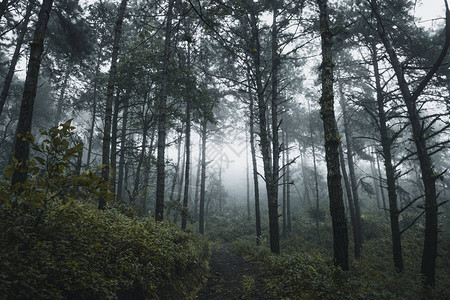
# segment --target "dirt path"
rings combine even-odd
[[[223,244],[214,246],[212,248],[210,276],[206,285],[198,294],[197,299],[204,300],[221,299],[219,300],[240,299],[274,299],[265,292],[265,287],[263,279],[264,275],[256,264],[245,259],[233,252],[233,244]]]

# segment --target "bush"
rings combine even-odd
[[[31,137],[36,155],[27,162],[29,178],[25,183],[9,188],[9,182],[2,181],[0,195],[0,298],[15,299],[106,299],[181,298],[192,297],[203,281],[207,267],[206,259],[209,251],[205,241],[165,223],[156,223],[153,219],[133,217],[129,210],[118,209],[96,210],[93,205],[101,197],[106,200],[111,197],[109,185],[96,174],[89,171],[82,174],[72,171],[69,160],[74,158],[81,149],[79,144],[71,145],[70,141],[74,128],[69,121],[47,131],[42,130],[43,142],[37,145]],[[11,175],[19,166],[16,159],[15,166],[9,168],[7,175]]]
[[[162,295],[178,298],[185,298],[197,289],[204,279],[208,249],[206,242],[201,242],[194,236],[176,229],[165,223],[157,223],[151,219],[130,218],[112,209],[101,211],[71,201],[65,204],[55,202],[46,209],[39,224],[33,227],[34,216],[9,207],[3,202],[0,208],[0,249],[0,289],[4,297],[12,299],[114,299],[120,294],[137,293],[146,298],[157,298]]]
[[[206,220],[206,228],[205,232],[207,237],[212,241],[217,242],[221,242],[230,243],[238,239],[243,238],[247,238],[250,240],[256,240],[254,220],[252,218],[249,222],[247,219],[247,215],[238,211],[231,213],[224,212],[222,213],[216,213],[210,216]]]
[[[389,227],[389,226],[383,218],[384,217],[370,216],[366,215],[362,215],[361,218],[361,228],[363,237],[363,241],[372,240],[372,239],[376,239],[389,232],[390,232]]]
[[[385,298],[381,292],[377,292],[366,287],[361,280],[333,266],[331,262],[322,255],[316,252],[305,253],[300,251],[287,251],[279,255],[270,254],[269,250],[262,247],[251,246],[248,244],[237,244],[236,250],[244,255],[259,261],[266,270],[267,280],[266,284],[274,298],[279,299],[389,299],[388,294]]]
[[[408,232],[404,234],[402,241],[405,270],[401,275],[395,271],[392,259],[392,249],[390,233],[379,233],[378,237],[364,242],[361,258],[353,260],[350,253],[350,271],[344,272],[334,266],[332,262],[332,253],[324,247],[318,247],[316,243],[312,243],[304,240],[304,235],[296,238],[292,236],[286,242],[281,255],[272,255],[267,247],[258,247],[251,243],[236,243],[236,250],[246,257],[259,262],[265,271],[268,286],[274,298],[279,299],[419,299],[447,299],[450,292],[450,276],[448,271],[450,264],[450,237],[448,232],[441,232],[438,252],[436,278],[436,286],[434,290],[424,289],[420,277],[420,260],[423,243],[423,237],[418,235],[414,232]],[[378,225],[384,229],[385,220]]]
[[[310,206],[307,210],[307,214],[309,218],[315,222],[320,221],[318,222],[323,222],[326,220],[327,212],[324,208],[320,207],[317,209],[318,208],[314,206]]]

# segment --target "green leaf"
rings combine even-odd
[[[38,162],[40,165],[45,166],[46,162],[45,161],[42,157],[35,157],[35,158]]]

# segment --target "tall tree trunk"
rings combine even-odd
[[[81,150],[81,151],[77,153],[77,160],[75,166],[75,175],[80,176],[81,172],[82,164],[83,151],[84,147],[83,142],[80,140],[77,142],[82,145]]]
[[[316,155],[315,144],[313,134],[313,128],[311,112],[309,100],[309,97],[307,100],[309,119],[310,138],[312,149],[313,160],[314,174],[315,185],[316,207],[316,227],[318,236],[320,239],[320,229],[319,210],[320,206],[319,205],[319,195],[318,180],[318,176],[316,159]]]
[[[246,140],[245,142],[246,146],[245,150],[246,156],[246,193],[247,213],[247,221],[250,221],[251,217],[250,200],[250,173],[249,175],[250,170],[248,152],[248,142],[249,144],[248,138],[248,134],[247,123],[246,126],[245,130],[246,136]]]
[[[54,124],[55,126],[59,125],[59,122],[64,120],[60,120],[63,116],[63,109],[65,98],[66,91],[68,86],[69,79],[73,68],[74,62],[72,58],[70,58],[63,77],[63,82],[61,88],[60,95],[59,95],[56,109],[56,113],[54,117]]]
[[[140,156],[139,157],[138,165],[137,165],[132,194],[130,200],[131,205],[135,205],[135,201],[137,196],[138,196],[139,191],[141,168],[142,170],[142,165],[144,161],[145,157],[147,140],[147,136],[149,125],[147,118],[147,115],[144,116],[143,125],[143,137]]]
[[[29,20],[34,6],[34,1],[28,1],[25,16],[22,22],[22,25],[19,34],[17,38],[16,44],[13,56],[3,85],[2,90],[0,94],[0,117],[1,115],[8,96],[10,87],[14,76],[16,66],[19,59],[22,46],[28,27]],[[4,0],[0,5],[0,20],[6,7],[8,0]]]
[[[95,128],[95,124],[97,113],[97,107],[98,85],[98,78],[100,74],[100,70],[102,53],[103,45],[103,40],[100,44],[99,49],[95,71],[94,84],[93,91],[92,114],[91,124],[89,130],[88,148],[87,159],[87,163],[86,165],[88,169],[89,167],[91,162],[91,158],[93,139]]]
[[[199,141],[198,150],[199,148],[198,155],[198,159],[196,175],[195,198],[194,196],[194,217],[197,221],[198,219],[198,212],[199,200],[200,180],[201,164],[202,148],[202,144],[201,142],[202,140],[199,136]]]
[[[118,12],[117,21],[116,19],[113,47],[109,77],[106,95],[106,102],[102,149],[102,177],[104,181],[109,182],[110,178],[110,160],[111,130],[111,124],[113,101],[115,81],[117,69],[117,64],[120,46],[120,41],[122,33],[122,26],[126,8],[128,0],[122,0]],[[106,203],[106,199],[100,196],[98,207],[100,209],[105,209]]]
[[[268,110],[266,100],[264,94],[264,87],[262,82],[261,61],[261,47],[259,37],[258,18],[254,11],[251,15],[252,39],[253,48],[252,57],[255,68],[255,77],[257,92],[258,107],[260,144],[263,161],[264,175],[266,183],[266,188],[268,200],[269,214],[270,248],[272,253],[280,253],[279,242],[278,213],[277,188],[278,190],[278,178],[274,178],[274,173],[278,174],[278,168],[276,172],[274,171],[273,161],[279,161],[278,160],[278,156],[273,156],[273,160],[272,159],[270,143],[268,131],[268,127],[269,123],[267,117]],[[276,124],[273,131],[277,131],[278,124]],[[276,33],[276,23],[274,28],[271,29]],[[276,114],[276,108],[271,107],[273,112],[275,109],[275,116]],[[278,145],[274,151],[278,153]],[[276,95],[276,90],[272,92]],[[277,140],[273,142],[277,144]],[[272,124],[277,122],[275,120]],[[272,79],[276,82],[276,79]]]
[[[150,186],[150,180],[152,172],[152,164],[151,162],[154,150],[154,146],[155,134],[156,130],[155,126],[152,126],[152,131],[150,139],[150,143],[148,149],[148,153],[146,161],[146,170],[144,178],[144,187],[145,185],[144,192],[142,202],[142,204],[144,215],[148,215],[148,207],[147,209],[148,198]]]
[[[396,171],[392,161],[391,147],[393,140],[389,137],[389,133],[387,123],[387,118],[385,110],[385,104],[381,81],[381,76],[379,70],[377,51],[375,43],[372,43],[371,49],[372,55],[372,63],[374,70],[376,89],[376,93],[379,128],[381,137],[381,143],[386,175],[386,179],[389,202],[389,212],[390,218],[394,266],[398,272],[402,272],[404,268],[401,241],[401,236],[399,222],[399,210],[397,204],[396,179]]]
[[[304,190],[304,194],[303,199],[304,197],[304,203],[311,207],[312,205],[311,199],[309,193],[308,187],[306,170],[304,161],[303,157],[303,153],[301,150],[300,155],[301,165]],[[301,149],[300,142],[299,144],[299,149]]]
[[[279,239],[278,210],[278,191],[279,169],[280,148],[279,147],[278,132],[279,128],[278,119],[278,69],[279,65],[278,32],[277,21],[276,17],[277,13],[276,1],[273,1],[272,40],[272,100],[271,104],[272,130],[272,174],[269,181],[268,190],[268,197],[269,221],[270,237],[271,253],[280,253]]]
[[[188,213],[188,201],[189,197],[190,179],[190,171],[191,155],[190,148],[191,144],[190,140],[191,134],[191,120],[190,103],[190,99],[187,99],[186,102],[186,143],[185,147],[186,153],[185,176],[185,182],[183,199],[182,214],[182,220],[181,229],[184,230],[186,229]]]
[[[257,245],[260,245],[260,241],[262,233],[261,230],[260,204],[258,176],[257,161],[256,157],[255,140],[254,125],[255,123],[254,118],[255,114],[254,107],[254,98],[251,91],[250,86],[250,78],[247,72],[247,80],[249,87],[248,93],[250,100],[249,112],[250,116],[249,124],[250,144],[250,148],[252,161],[253,177],[254,191],[255,213],[256,239]]]
[[[321,110],[321,114],[323,122],[327,170],[327,180],[330,203],[330,211],[332,219],[333,234],[334,264],[341,267],[344,270],[348,270],[348,242],[347,223],[342,195],[341,176],[339,166],[339,159],[338,148],[340,141],[336,131],[336,120],[334,110],[333,75],[334,64],[332,60],[332,34],[329,25],[329,18],[327,4],[327,0],[317,0],[320,13],[320,27],[322,47],[322,66],[321,64],[322,95],[320,99]]]
[[[205,190],[206,180],[206,149],[207,127],[207,118],[203,117],[201,128],[202,147],[201,168],[201,175],[200,192],[200,196],[199,219],[199,233],[204,235],[204,230],[205,208],[205,196],[206,188]]]
[[[177,199],[177,205],[181,204],[181,200],[182,192],[184,191],[183,188],[185,177],[185,172],[182,171],[185,169],[186,157],[186,152],[184,149],[183,154],[182,161],[180,169],[181,171],[181,175],[180,182],[178,186]],[[174,223],[176,224],[178,220],[178,215],[179,213],[178,208],[181,206],[178,206],[176,210],[174,212]]]
[[[220,213],[222,211],[223,199],[222,179],[222,172],[223,160],[223,156],[222,154],[220,158],[219,171],[219,176],[218,180],[219,184],[218,193],[219,193],[218,197],[219,203],[219,209]],[[221,145],[221,149],[223,149],[223,141],[222,139]]]
[[[118,127],[118,123],[120,107],[121,104],[119,90],[116,95],[116,99],[114,102],[114,107],[112,121],[111,144],[111,156],[110,160],[111,172],[110,171],[111,176],[110,181],[112,185],[112,190],[114,194],[116,191],[116,185],[117,156],[117,145]],[[115,194],[115,198],[116,200],[116,196]]]
[[[386,49],[396,76],[403,100],[407,109],[409,120],[411,124],[413,139],[417,150],[425,192],[425,235],[421,266],[421,273],[424,278],[424,285],[434,287],[435,285],[435,276],[438,236],[438,209],[436,187],[436,180],[439,178],[434,171],[430,155],[426,144],[426,137],[427,131],[423,129],[422,123],[417,105],[417,100],[431,79],[442,64],[450,46],[450,11],[447,1],[445,0],[446,8],[446,18],[445,41],[440,54],[436,61],[412,92],[406,80],[403,68],[393,47],[385,31],[380,14],[379,14],[376,0],[371,0],[371,6],[377,20],[377,28],[378,34]]]
[[[379,159],[379,157],[377,153],[375,153],[376,160],[377,164],[378,180],[380,185],[381,199],[382,197],[383,210],[386,211],[387,211],[386,201],[384,192],[383,181]]]
[[[286,204],[287,198],[287,193],[286,189],[287,183],[286,178],[286,174],[283,174],[282,183],[282,232],[282,236],[285,237],[287,236],[287,202]],[[286,145],[284,129],[281,131],[282,139],[283,150],[282,155],[282,167],[283,169],[286,165],[286,150],[285,143]]]
[[[287,200],[286,198],[287,205],[286,209],[287,217],[287,231],[291,233],[292,225],[291,202],[290,191],[291,182],[290,171],[290,163],[291,165],[289,154],[290,149],[289,148],[289,135],[287,129],[285,133],[286,135],[286,148],[285,146],[286,152],[286,158],[287,162],[286,173],[286,179],[287,185],[286,190],[286,194]]]
[[[31,127],[32,123],[33,111],[39,75],[41,60],[44,47],[44,40],[51,9],[53,4],[53,0],[43,0],[35,29],[33,40],[30,46],[30,56],[21,104],[14,149],[14,159],[17,160],[18,165],[13,174],[11,182],[12,187],[16,189],[16,184],[21,185],[27,180],[28,170],[26,163],[29,158],[29,152]],[[19,192],[21,190],[19,185]]]
[[[157,167],[156,199],[155,212],[155,219],[162,222],[164,215],[165,178],[165,158],[166,136],[167,100],[169,79],[170,49],[171,46],[173,10],[174,0],[168,0],[168,7],[166,19],[165,37],[163,59],[162,82],[161,94],[160,94],[158,106],[158,134]]]
[[[353,199],[350,182],[347,173],[345,166],[345,160],[343,151],[342,146],[342,144],[339,144],[339,156],[342,173],[344,181],[344,186],[345,186],[348,204],[348,208],[350,215],[351,223],[352,227],[353,239],[357,240],[355,227],[357,226],[356,223],[354,204]],[[354,243],[354,244],[355,258],[357,249],[356,243]],[[337,130],[337,134],[339,135],[339,133]]]
[[[340,105],[342,110],[343,118],[343,123],[346,142],[347,150],[347,159],[349,171],[353,200],[355,216],[355,223],[353,228],[354,232],[355,256],[357,258],[361,257],[362,241],[361,220],[361,216],[357,183],[355,171],[355,164],[353,158],[353,144],[351,132],[348,125],[350,121],[347,112],[347,108],[344,97],[342,83],[338,75],[338,84],[340,101]]]
[[[219,209],[220,213],[222,211],[223,199],[222,179],[223,169],[222,170],[223,165],[223,155],[220,155],[219,172]],[[220,148],[223,149],[223,139],[221,142]]]
[[[116,199],[119,202],[123,200],[123,192],[124,180],[127,176],[124,177],[125,161],[126,143],[127,127],[128,123],[129,101],[129,91],[127,91],[124,101],[124,109],[122,117],[121,139],[120,152],[118,172],[117,196]]]
[[[129,161],[125,161],[124,166],[124,175],[123,184],[123,188],[127,193],[128,197],[129,196],[128,183],[129,185],[128,178],[129,180],[130,165]],[[122,199],[124,199],[123,202],[125,202],[125,197]],[[124,193],[125,192],[122,192],[122,196]],[[128,198],[129,200],[129,197]]]
[[[182,125],[178,140],[177,153],[177,162],[175,166],[175,170],[172,184],[171,191],[169,197],[170,201],[171,199],[172,201],[175,190],[179,174],[181,155],[181,149],[183,134],[183,130],[184,124],[182,124]]]
[[[379,186],[380,186],[378,182],[377,181],[377,175],[375,167],[375,163],[374,160],[371,160],[370,162],[371,170],[371,174],[373,182],[373,187],[375,191],[375,194],[377,206],[378,209],[381,209],[381,203]],[[373,157],[372,154],[371,156]]]
[[[147,205],[148,189],[150,178],[150,156],[149,154],[146,158],[145,165],[147,167],[145,170],[143,181],[144,186],[142,200],[142,207],[143,215],[146,216],[147,214]],[[152,146],[150,145],[149,150]],[[148,151],[150,152],[152,150]]]

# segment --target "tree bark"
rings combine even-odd
[[[286,180],[287,184],[286,189],[286,194],[287,200],[286,198],[287,205],[286,203],[287,223],[287,231],[291,233],[292,227],[292,220],[291,207],[290,188],[291,182],[290,171],[290,167],[289,146],[289,135],[287,129],[285,133],[286,135],[286,148],[285,146],[286,152],[286,158],[287,162],[286,173]]]
[[[70,58],[64,74],[64,77],[63,82],[58,100],[56,109],[56,113],[54,117],[54,125],[57,126],[60,124],[58,123],[64,120],[60,119],[63,117],[63,109],[65,97],[66,92],[70,76],[73,66],[74,62],[73,62],[72,58]]]
[[[118,170],[117,191],[116,200],[119,202],[123,200],[123,193],[124,179],[127,178],[126,174],[124,178],[125,164],[126,141],[128,120],[129,104],[129,92],[127,91],[124,101],[124,109],[122,117],[121,139],[119,163]]]
[[[286,174],[283,174],[282,183],[282,232],[282,236],[285,237],[287,236],[287,193],[286,189],[287,183],[286,178]],[[287,163],[286,162],[286,150],[285,145],[286,143],[284,130],[281,131],[282,139],[283,150],[282,155],[282,167],[285,167]]]
[[[26,163],[29,157],[32,119],[40,68],[41,60],[44,47],[44,40],[51,9],[53,4],[53,0],[43,0],[35,29],[33,40],[30,46],[30,56],[21,104],[14,150],[14,158],[18,164],[13,174],[11,182],[12,187],[15,188],[18,184],[19,192],[21,191],[20,184],[22,184],[27,180],[28,170]]]
[[[322,85],[322,95],[320,99],[321,111],[321,115],[323,122],[325,145],[327,172],[327,180],[330,203],[330,211],[332,219],[333,234],[334,264],[345,270],[349,270],[348,261],[348,242],[347,223],[342,196],[341,176],[339,166],[339,160],[338,147],[341,142],[336,130],[336,120],[334,110],[333,75],[334,64],[332,60],[332,34],[329,25],[329,18],[327,4],[327,0],[317,0],[320,14],[320,24],[322,55],[321,75]]]
[[[355,213],[353,199],[351,188],[347,173],[345,166],[345,160],[342,147],[342,144],[339,144],[339,156],[342,173],[342,174],[344,180],[344,184],[346,191],[348,205],[348,209],[350,213],[352,228],[355,228],[355,221],[356,223],[355,217]],[[355,240],[355,235],[356,231],[354,229],[353,231],[353,237]]]
[[[378,210],[379,209],[381,209],[381,202],[380,195],[379,184],[377,181],[377,174],[376,172],[374,160],[372,160],[370,161],[371,169],[371,174],[373,182],[373,186],[375,193],[376,202]]]
[[[279,126],[278,121],[278,68],[279,64],[278,41],[278,32],[276,16],[277,12],[276,1],[273,1],[272,40],[272,99],[271,106],[272,128],[272,165],[268,165],[267,171],[272,173],[269,178],[266,177],[268,197],[269,223],[271,252],[278,254],[280,253],[278,215],[278,192],[279,170],[279,163],[280,153],[278,135]],[[268,145],[270,149],[269,142]],[[270,152],[268,158],[270,157]]]
[[[376,0],[371,0],[371,5],[377,21],[377,32],[386,49],[396,76],[403,100],[407,109],[409,120],[411,124],[413,138],[417,150],[425,192],[425,235],[421,266],[421,273],[424,277],[424,285],[434,287],[435,285],[435,276],[438,236],[438,210],[436,186],[436,180],[439,178],[434,171],[431,158],[427,148],[426,137],[427,132],[423,130],[422,122],[420,116],[417,101],[425,88],[438,69],[442,64],[450,46],[450,12],[447,1],[445,0],[446,8],[446,18],[445,41],[439,56],[427,73],[419,82],[413,91],[411,91],[398,57],[385,31],[380,14],[379,14]]]
[[[190,184],[190,172],[191,154],[190,149],[191,143],[190,139],[191,135],[191,118],[190,103],[190,99],[186,99],[186,142],[185,147],[186,153],[185,176],[185,182],[183,199],[182,214],[182,219],[181,230],[185,230],[187,225],[188,209],[189,192]]]
[[[356,231],[354,230],[356,221],[355,214],[353,199],[350,182],[347,173],[345,166],[345,162],[344,153],[342,148],[342,144],[340,142],[339,147],[339,156],[342,173],[342,176],[344,181],[344,185],[346,190],[347,200],[347,204],[348,210],[350,214],[351,224],[352,225],[353,239],[355,240]],[[336,125],[336,131],[338,135],[339,136],[340,136],[337,124]],[[355,254],[356,252],[356,244],[355,246]]]
[[[386,211],[387,209],[385,196],[384,191],[383,183],[383,179],[380,166],[379,157],[377,153],[375,153],[376,160],[377,164],[378,180],[380,185],[381,199],[382,197],[383,210]]]
[[[113,101],[115,81],[117,69],[117,64],[120,47],[120,41],[122,33],[122,27],[128,0],[122,0],[118,10],[118,14],[115,26],[115,31],[112,54],[110,71],[109,72],[109,77],[106,95],[106,103],[104,125],[102,151],[102,177],[104,181],[109,182],[110,180],[110,157],[111,135],[111,124]],[[102,196],[99,200],[98,208],[102,210],[105,209],[106,201]]]
[[[156,221],[162,221],[164,214],[165,179],[165,157],[166,135],[167,101],[169,77],[170,49],[171,45],[173,8],[174,0],[168,0],[167,21],[166,19],[165,37],[163,59],[162,82],[161,94],[159,98],[158,109],[158,135],[157,158],[157,173],[156,194],[155,217]]]
[[[139,158],[138,164],[136,168],[136,172],[134,181],[133,190],[130,201],[131,205],[135,205],[135,201],[137,196],[138,196],[139,191],[140,179],[141,175],[140,177],[143,161],[144,163],[146,149],[147,139],[147,135],[149,126],[147,118],[147,115],[144,116],[143,125],[143,138],[142,142],[141,151]]]
[[[220,156],[219,172],[219,176],[218,180],[219,184],[218,191],[219,209],[220,213],[222,211],[223,199],[222,179],[222,173],[223,159],[223,155]],[[221,142],[221,149],[223,149],[223,139]]]
[[[173,200],[173,197],[178,178],[178,174],[180,165],[181,155],[181,149],[183,133],[183,124],[178,138],[177,157],[177,163],[175,166],[175,170],[172,184],[171,191],[169,197],[170,200]]]
[[[268,128],[270,123],[267,116],[269,111],[265,96],[265,88],[262,81],[261,62],[261,49],[258,24],[258,15],[253,10],[250,14],[251,35],[252,57],[255,69],[255,78],[257,94],[258,107],[260,146],[262,155],[265,181],[268,200],[270,246],[271,252],[276,254],[280,253],[278,219],[278,176],[279,172],[278,165],[279,155],[278,136],[277,103],[277,75],[278,58],[276,14],[276,9],[274,6],[273,14],[272,37],[272,105],[271,109],[272,113],[272,155]]]
[[[251,217],[250,200],[250,179],[249,168],[248,147],[248,143],[249,143],[248,139],[248,135],[247,124],[246,125],[246,131],[245,129],[246,137],[246,142],[245,140],[246,146],[245,150],[246,156],[246,193],[247,213],[247,221],[250,221]]]
[[[207,127],[207,118],[203,117],[201,128],[202,147],[201,170],[200,196],[199,217],[199,233],[204,235],[204,229],[205,209],[205,195],[206,191],[205,187],[206,183],[206,149]]]
[[[77,153],[77,159],[75,167],[75,175],[80,176],[81,174],[82,163],[83,151],[84,147],[83,143],[80,138],[80,140],[77,142],[82,145],[81,150],[81,151]],[[78,190],[78,187],[77,188]]]
[[[250,78],[247,72],[247,81],[249,86],[248,91],[250,102],[249,108],[250,120],[249,119],[250,148],[252,161],[253,177],[254,190],[255,212],[256,239],[256,244],[260,246],[260,241],[262,233],[261,230],[260,204],[259,190],[258,175],[257,161],[256,157],[255,140],[254,123],[255,125],[254,115],[255,117],[254,104],[254,98],[251,91],[250,86]]]
[[[143,181],[144,185],[142,200],[142,207],[143,215],[146,216],[147,214],[147,205],[148,189],[150,177],[150,155],[146,157],[145,167],[146,166],[148,167],[145,170]],[[150,143],[150,150],[151,152],[152,143]]]
[[[17,38],[15,50],[6,76],[2,90],[0,94],[0,117],[2,112],[8,96],[10,87],[14,76],[16,66],[18,61],[20,57],[20,53],[23,43],[28,27],[29,20],[34,6],[34,1],[28,1],[25,16],[22,22],[22,26],[21,27],[20,32]],[[4,0],[0,5],[1,9],[0,10],[0,20],[6,7],[8,0]]]
[[[155,134],[155,128],[156,127],[152,126],[152,131],[150,139],[150,143],[148,149],[148,154],[146,158],[145,167],[146,165],[146,171],[144,177],[144,191],[142,199],[142,205],[144,216],[148,214],[147,203],[148,194],[150,182],[151,168],[151,158],[153,154],[153,149]]]
[[[89,168],[91,162],[91,158],[93,139],[95,128],[95,124],[97,113],[97,107],[98,85],[98,78],[100,74],[101,59],[102,55],[103,43],[103,39],[99,47],[99,51],[96,64],[95,71],[94,84],[93,91],[92,114],[92,118],[90,127],[89,132],[88,149],[86,166]]]
[[[392,161],[391,146],[393,141],[389,136],[387,124],[387,118],[385,110],[385,104],[381,81],[381,76],[379,71],[378,60],[375,43],[372,43],[371,48],[372,59],[376,88],[376,96],[379,127],[381,139],[381,144],[385,167],[389,204],[389,212],[390,218],[394,265],[397,272],[402,272],[404,268],[401,242],[401,238],[399,222],[399,212],[397,204],[396,179],[395,177],[396,171]]]
[[[338,86],[339,90],[340,104],[342,110],[343,118],[343,123],[346,142],[347,148],[347,159],[349,171],[350,178],[351,188],[353,199],[355,218],[355,223],[353,228],[354,232],[355,256],[358,259],[361,255],[362,243],[361,218],[361,214],[360,210],[358,190],[353,157],[353,143],[351,133],[348,124],[350,120],[347,113],[347,107],[344,98],[342,83],[340,80]]]
[[[319,196],[318,179],[317,166],[316,159],[315,142],[314,144],[313,129],[311,111],[310,107],[309,98],[308,97],[307,101],[309,117],[309,121],[310,137],[312,149],[313,160],[314,174],[315,185],[316,207],[316,224],[317,234],[320,240],[320,231],[319,210]]]
[[[184,149],[183,154],[183,156],[180,170],[181,170],[180,174],[181,172],[180,184],[178,185],[177,200],[177,205],[181,203],[181,198],[183,190],[183,186],[185,178],[185,172],[183,172],[184,168],[185,168],[186,156],[186,152]],[[177,207],[174,212],[174,223],[176,224],[178,221],[178,213],[179,215],[178,207]]]
[[[111,142],[111,155],[110,162],[111,170],[110,174],[111,176],[110,181],[112,186],[112,190],[114,194],[116,191],[116,181],[117,157],[117,145],[118,125],[118,121],[121,101],[120,100],[120,95],[118,91],[116,95],[116,100],[114,103],[114,107],[112,123]],[[116,199],[116,194],[115,197]]]
[[[300,154],[301,166],[303,176],[301,177],[303,178],[304,194],[303,199],[304,197],[304,201],[305,205],[307,202],[308,206],[312,206],[311,198],[310,198],[307,181],[307,177],[305,165],[303,158],[303,153],[301,150]],[[299,144],[299,149],[301,149],[300,142]]]
[[[202,140],[203,139],[199,138],[199,142],[198,147],[199,151],[198,152],[198,159],[196,175],[196,185],[195,189],[194,206],[194,217],[197,221],[198,219],[199,195],[200,185],[200,181],[201,173],[200,175],[201,170],[201,166],[202,146]]]

